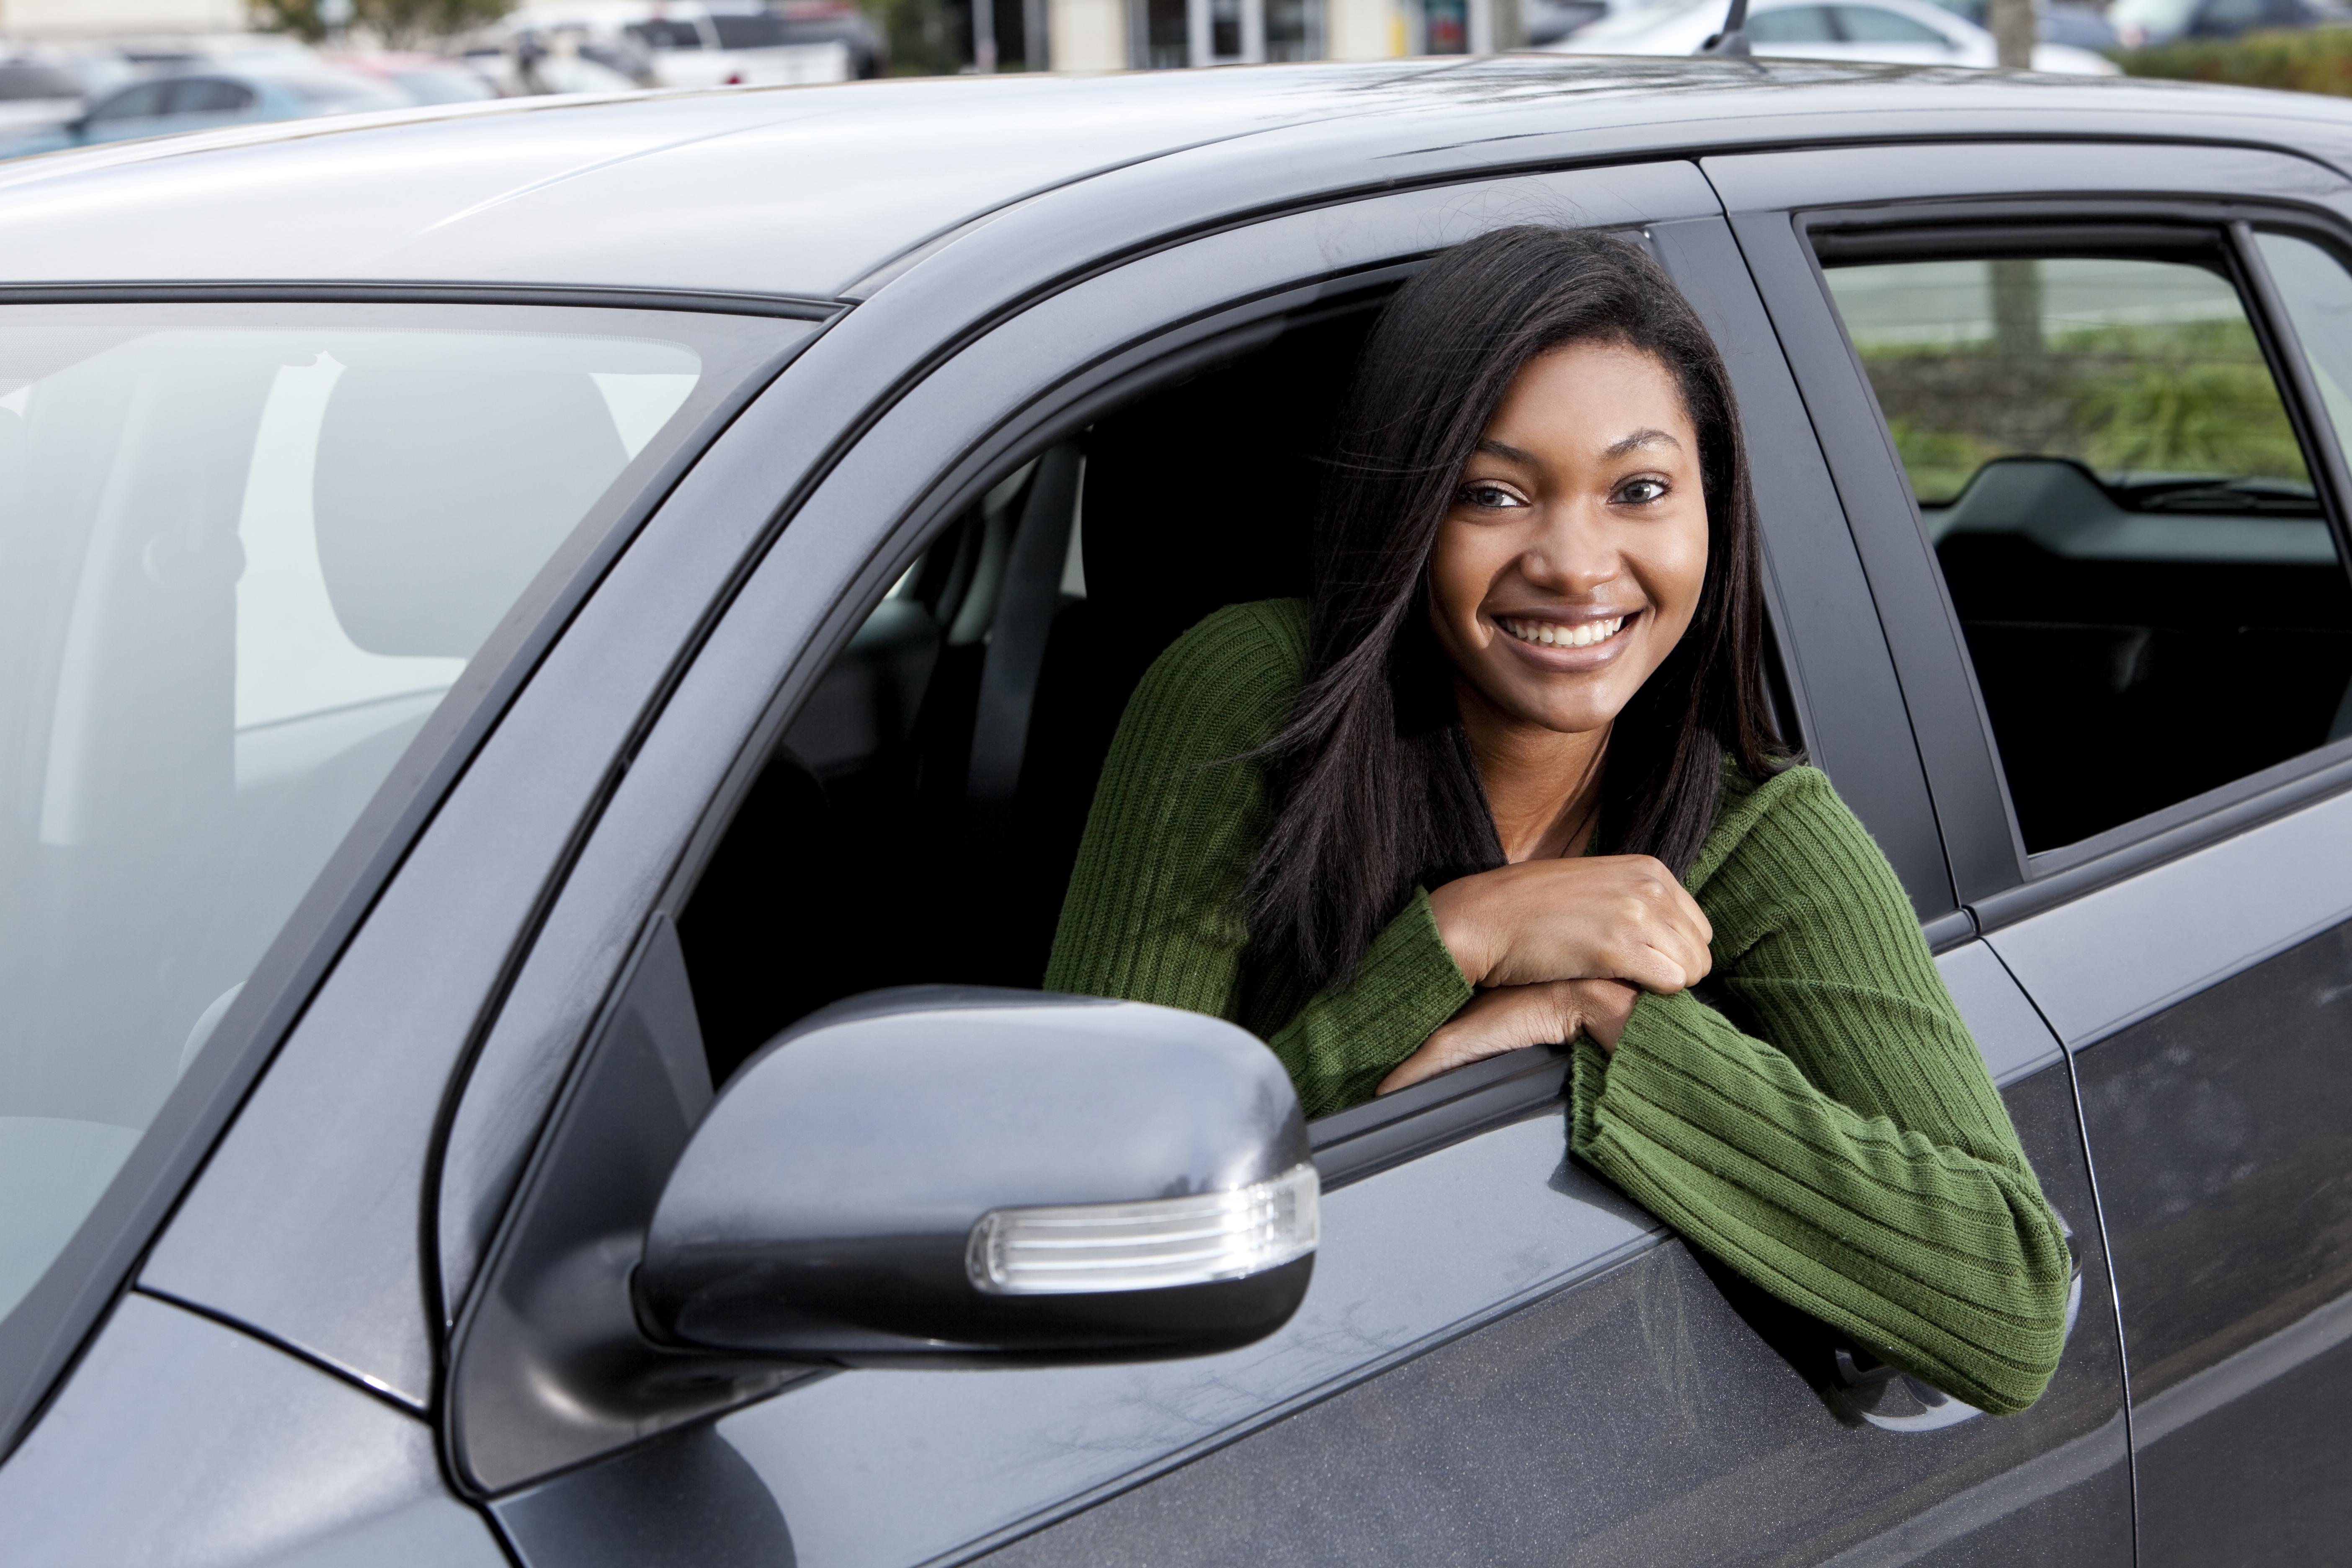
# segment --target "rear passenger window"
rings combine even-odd
[[[1905,467],[1968,642],[2027,851],[2037,854],[2073,844],[2352,733],[2352,591],[2285,402],[2218,239],[2209,247],[2141,256],[2061,254],[1828,263],[1826,276]],[[2352,417],[2352,291],[2334,260],[2303,241],[2274,236],[2263,242],[2294,286],[2317,375],[2338,417]]]

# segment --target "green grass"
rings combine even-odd
[[[2251,327],[2242,320],[2092,328],[2057,334],[2029,354],[2004,353],[1991,344],[1954,347],[1864,347],[1862,354],[1916,492],[1925,505],[1949,501],[1985,461],[2009,454],[2073,457],[2099,473],[2133,469],[2184,470],[2306,481],[2308,472]]]
[[[2194,80],[2352,97],[2352,28],[2328,28],[2257,33],[2229,40],[2186,40],[2156,47],[2119,52],[2114,57],[2126,75]]]

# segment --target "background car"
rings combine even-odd
[[[1097,1564],[2059,1563],[2076,1568],[2331,1562],[2352,1516],[2352,105],[2323,96],[1843,62],[1519,56],[473,105],[91,148],[0,167],[0,1531],[10,1567],[110,1563],[1097,1568]],[[1271,1054],[1220,1021],[1036,992],[1070,857],[1125,698],[1161,648],[1214,605],[1299,592],[1329,422],[1381,305],[1449,243],[1525,221],[1594,225],[1648,249],[1721,345],[1752,469],[1773,711],[1884,849],[2076,1255],[2081,1292],[2055,1379],[2031,1410],[1990,1419],[1722,1268],[1570,1156],[1560,1052],[1513,1052],[1303,1127]],[[1178,1219],[1232,1278],[1066,1295],[1005,1289],[1041,1230],[1125,1244]],[[1235,1215],[1281,1247],[1229,1253]]]
[[[759,4],[654,4],[645,0],[558,0],[552,4],[528,5],[510,14],[500,25],[509,35],[571,36],[583,47],[624,47],[644,59],[657,85],[677,88],[793,85],[848,79],[882,56],[878,32],[852,10],[823,2],[803,15]]]
[[[1605,0],[1523,0],[1522,16],[1527,45],[1536,47],[1555,43],[1609,14],[1610,8]]]
[[[0,157],[242,124],[413,107],[415,100],[400,88],[360,75],[315,67],[296,72],[212,71],[157,77],[136,81],[97,100],[79,117],[46,132],[0,145]]]
[[[0,142],[63,124],[79,116],[86,97],[80,82],[71,74],[52,64],[31,58],[0,58]]]
[[[1990,33],[1930,0],[1753,0],[1744,31],[1756,56],[1986,68],[1997,64],[1997,47]],[[1667,4],[1614,14],[1549,47],[1553,53],[1688,56],[1721,29],[1726,9],[1719,0],[1668,0]],[[2065,74],[2113,75],[2119,69],[2113,62],[2084,49],[2044,41],[2034,47],[2033,69]]]
[[[2036,5],[2039,38],[2043,42],[2061,44],[2104,55],[2118,47],[2118,33],[2105,14],[2091,5],[2069,3],[2065,0],[2043,0]],[[1989,0],[1935,0],[1938,4],[1981,28],[1989,28]]]
[[[2106,16],[2125,47],[2152,47],[2182,38],[2231,38],[2251,31],[2300,29],[2344,20],[2341,12],[2324,11],[2309,0],[2115,0]]]
[[[419,105],[476,101],[501,96],[493,81],[464,58],[418,53],[381,52],[362,54],[341,53],[322,56],[323,62],[338,70],[373,79],[403,94],[410,101]]]

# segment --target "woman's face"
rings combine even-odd
[[[1517,376],[1464,472],[1429,563],[1435,635],[1464,679],[1506,721],[1564,733],[1605,728],[1668,656],[1690,623],[1706,574],[1708,534],[1696,435],[1673,376],[1652,354],[1619,343],[1569,343],[1531,360]]]

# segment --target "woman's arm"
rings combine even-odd
[[[1473,994],[1441,938],[1426,896],[1418,894],[1379,935],[1351,984],[1313,997],[1259,996],[1244,1019],[1244,927],[1237,898],[1271,811],[1265,769],[1244,755],[1264,743],[1286,713],[1305,666],[1305,615],[1281,604],[1230,606],[1197,626],[1156,661],[1129,701],[1104,766],[1062,912],[1044,984],[1051,990],[1152,1002],[1259,1026],[1290,1074],[1310,1118],[1357,1101]]]
[[[2041,1394],[2059,1358],[2071,1258],[1994,1088],[1923,942],[1906,898],[1876,847],[1817,773],[1806,768],[1763,785],[1739,809],[1754,818],[1700,889],[1716,921],[1721,984],[1753,1016],[1759,1033],[1748,1035],[1688,994],[1637,999],[1612,1056],[1580,1040],[1570,1079],[1573,1149],[1677,1230],[1771,1292],[1853,1335],[1864,1347],[1964,1400],[1998,1414],[2023,1409]]]

